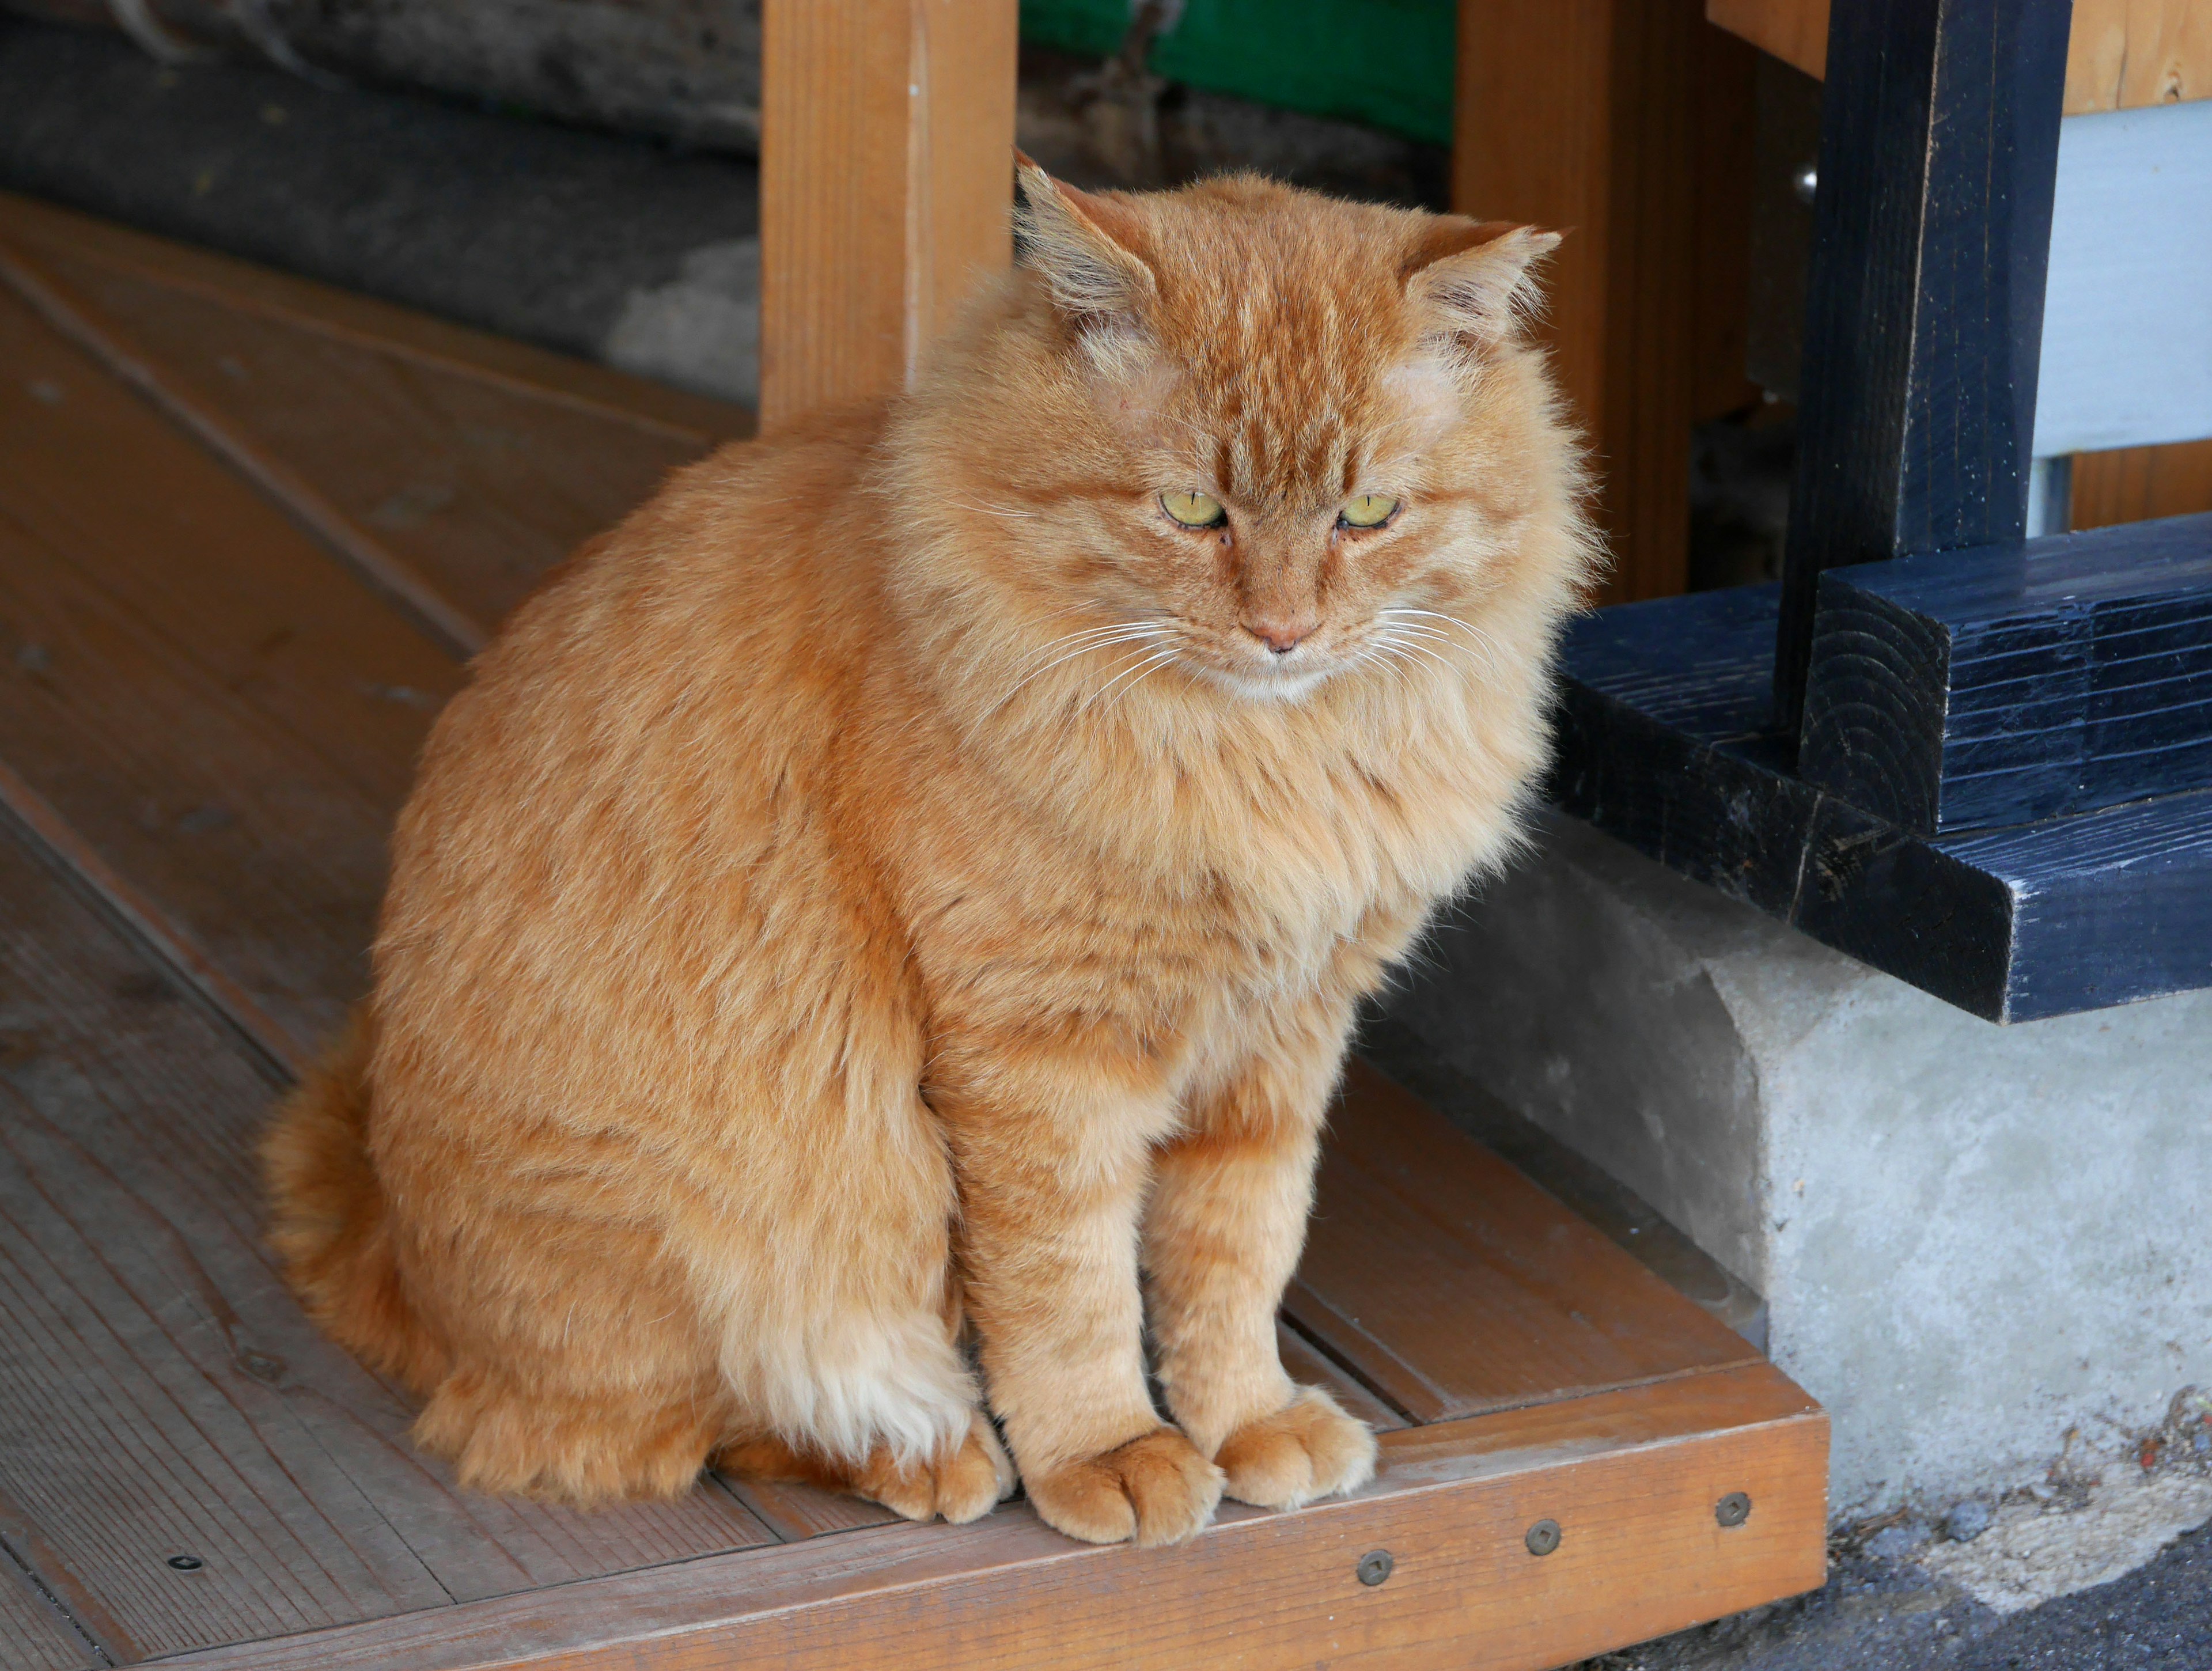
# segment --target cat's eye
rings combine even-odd
[[[1173,521],[1187,528],[1200,529],[1218,526],[1226,520],[1224,507],[1216,500],[1206,494],[1170,491],[1158,495],[1161,507]]]
[[[1364,529],[1378,527],[1389,521],[1400,509],[1400,501],[1385,495],[1370,494],[1357,496],[1344,506],[1340,513],[1340,520],[1346,526]]]

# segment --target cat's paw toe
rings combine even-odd
[[[1174,1428],[1164,1425],[1105,1453],[1025,1478],[1028,1498],[1048,1524],[1072,1537],[1097,1544],[1131,1540],[1146,1547],[1184,1542],[1208,1523],[1223,1492],[1224,1474]]]
[[[1242,1502],[1272,1509],[1293,1509],[1318,1498],[1353,1491],[1373,1477],[1377,1453],[1375,1437],[1364,1424],[1346,1413],[1324,1390],[1300,1387],[1291,1403],[1275,1413],[1250,1421],[1231,1433],[1217,1451],[1216,1461],[1226,1476],[1226,1494]]]
[[[939,1516],[951,1523],[963,1523],[977,1519],[1012,1492],[1016,1473],[988,1419],[978,1412],[972,1417],[969,1430],[957,1446],[924,1463],[901,1465],[886,1451],[878,1451],[854,1477],[852,1490],[908,1519],[923,1522]]]

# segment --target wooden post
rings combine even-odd
[[[1699,396],[1698,265],[1699,171],[1698,100],[1707,54],[1701,0],[1461,0],[1453,193],[1455,206],[1469,215],[1534,222],[1569,234],[1551,269],[1546,328],[1562,384],[1599,458],[1601,520],[1617,559],[1602,601],[1675,595],[1686,586],[1690,432]]]
[[[1859,0],[1832,10],[1800,389],[1799,454],[1791,500],[1775,679],[1777,723],[1794,737],[1802,717],[1820,573],[1838,565],[2016,540],[2023,535],[2071,0]]]
[[[927,346],[977,280],[1009,262],[1017,42],[1017,0],[766,0],[762,168],[762,429],[766,433],[814,410],[872,398],[904,384]]]

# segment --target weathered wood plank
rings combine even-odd
[[[1552,799],[1677,871],[1736,896],[1871,965],[1993,1021],[2033,1019],[2212,985],[2212,793],[2192,793],[2051,819],[1990,835],[1916,836],[1848,804],[1796,774],[1788,748],[1756,724],[1765,708],[1775,589],[1760,586],[1620,607],[1578,621],[1570,632]]]
[[[20,194],[0,191],[0,241],[35,252],[63,252],[204,296],[429,368],[469,375],[536,401],[562,402],[611,422],[636,425],[699,449],[752,433],[751,415],[740,406],[694,394],[599,364],[447,321],[416,310],[127,228]]]
[[[1273,1515],[1232,1505],[1192,1546],[1159,1551],[1079,1546],[1048,1531],[1021,1504],[963,1528],[891,1526],[369,1625],[179,1659],[185,1671],[459,1671],[489,1666],[674,1671],[817,1665],[1000,1671],[1049,1664],[1060,1671],[1234,1664],[1257,1671],[1328,1663],[1535,1671],[1819,1584],[1824,1566],[1826,1421],[1781,1376],[1763,1364],[1573,1401],[1384,1435],[1381,1477],[1362,1497]],[[1736,1489],[1753,1498],[1751,1519],[1732,1530],[1717,1526],[1715,1503]],[[1540,1517],[1563,1528],[1558,1551],[1538,1559],[1522,1540]],[[1358,1561],[1379,1547],[1395,1563],[1380,1587],[1358,1583]]]
[[[222,1032],[7,837],[0,838],[0,1495],[38,1541],[13,1547],[120,1660],[269,1636],[765,1542],[768,1531],[717,1486],[681,1501],[592,1516],[462,1493],[405,1439],[409,1410],[315,1331],[284,1293],[258,1241],[259,1191],[252,1154],[272,1090]],[[167,1565],[176,1555],[203,1563],[188,1572]]]
[[[788,1542],[898,1522],[901,1517],[882,1505],[850,1495],[793,1481],[759,1481],[726,1478],[724,1483],[747,1508],[781,1540]]]
[[[91,1641],[74,1629],[55,1603],[39,1592],[29,1574],[14,1553],[0,1543],[0,1663],[15,1671],[88,1671],[102,1664],[102,1656]]]
[[[1820,573],[1839,565],[2015,540],[2023,535],[2068,24],[2068,0],[1961,0],[1936,8],[1911,0],[1872,0],[1835,10],[1831,19],[1800,390],[1797,467],[1791,497],[1775,675],[1778,717],[1784,733],[1797,731]]]
[[[1822,577],[1800,767],[1804,778],[1905,829],[1923,834],[2021,823],[2180,790],[2212,787],[2212,514],[2032,541],[2019,548],[1908,558],[1832,571]]]
[[[1354,1060],[1331,1124],[1305,1255],[1285,1305],[1292,1322],[1418,1421],[1431,1422],[1748,1361],[1754,1356],[1741,1338],[1675,1291],[1528,1181],[1365,1064]]]
[[[2067,115],[2138,107],[2212,97],[2212,15],[2197,0],[2076,0],[2069,36],[2063,108]],[[1830,0],[1705,0],[1708,19],[1816,78],[1824,75],[1829,34]]]
[[[1297,1383],[1320,1387],[1331,1393],[1342,1407],[1380,1433],[1411,1425],[1407,1415],[1387,1402],[1287,1322],[1279,1321],[1277,1329],[1279,1355],[1285,1370]]]
[[[390,555],[378,570],[410,569],[466,622],[466,636],[478,643],[557,561],[647,498],[667,471],[703,453],[706,439],[499,375],[255,304],[234,286],[217,287],[167,269],[167,246],[150,239],[123,261],[93,240],[68,239],[68,223],[16,244],[15,258],[124,353],[145,364],[252,453],[281,465],[345,525],[349,551],[380,545]],[[0,199],[0,241],[15,225]]]
[[[383,833],[404,794],[428,721],[462,677],[456,663],[386,610],[251,489],[0,293],[0,712],[6,714],[5,762],[107,861],[166,912],[307,1051],[315,1049],[365,984],[365,952],[383,878]]]
[[[1013,0],[855,0],[830,7],[802,0],[767,0],[763,17],[763,139],[762,155],[762,422],[771,429],[814,410],[871,398],[902,386],[925,349],[982,275],[1003,269],[1010,259],[1018,10]]]

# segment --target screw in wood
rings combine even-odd
[[[180,1554],[168,1558],[167,1565],[178,1571],[193,1571],[200,1570],[204,1564],[199,1558],[188,1554]]]
[[[1547,1518],[1539,1521],[1529,1528],[1525,1536],[1524,1542],[1530,1553],[1537,1557],[1547,1556],[1558,1548],[1561,1540],[1561,1531],[1556,1522]]]
[[[1395,1560],[1389,1551],[1377,1548],[1361,1557],[1355,1570],[1359,1583],[1370,1587],[1380,1586],[1392,1575]]]
[[[1750,1498],[1742,1492],[1731,1492],[1719,1499],[1715,1508],[1715,1517],[1719,1525],[1724,1528],[1741,1527],[1748,1518],[1752,1505]]]

